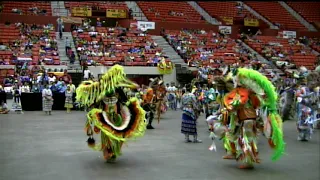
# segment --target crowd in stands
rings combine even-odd
[[[98,20],[96,26],[91,25],[91,22],[84,21],[84,23],[80,26],[72,25],[72,32],[73,38],[79,58],[83,65],[109,65],[118,64],[130,66],[155,66],[159,61],[163,60],[164,61],[169,59],[162,53],[162,49],[158,47],[157,43],[152,40],[151,36],[141,29],[133,28],[127,29],[129,28],[113,27],[115,28],[102,27]]]
[[[297,67],[304,66],[309,69],[313,70],[316,66],[317,57],[312,52],[312,48],[308,45],[316,44],[306,37],[296,38],[283,38],[279,36],[278,37],[266,36],[259,36],[252,38],[249,37],[244,41],[260,54],[264,56],[267,60],[275,62],[275,63],[280,62],[286,62],[281,64],[282,68],[293,67]]]
[[[5,13],[13,14],[26,15],[51,15],[51,6],[50,2],[42,1],[36,1],[32,2],[24,1],[3,1],[2,4],[2,12]]]
[[[207,32],[204,30],[197,29],[199,30],[165,30],[165,37],[170,44],[171,44],[181,57],[187,62],[189,66],[194,67],[199,67],[204,65],[208,65],[212,67],[218,67],[224,64],[232,64],[236,63],[243,64],[248,64],[257,61],[256,55],[251,53],[248,49],[241,45],[241,41],[239,42],[231,38],[225,33],[221,31],[219,32],[215,32],[211,31]]]
[[[55,36],[54,28],[52,24],[43,25],[31,24],[19,23],[11,24],[9,21],[5,24],[0,24],[0,65],[13,65],[17,63],[22,63],[26,62],[30,65],[59,65],[60,63],[58,51],[57,46],[57,42]]]
[[[181,1],[162,2],[158,1],[151,2],[143,1],[142,1],[137,2],[137,3],[144,14],[148,19],[150,21],[161,21],[178,22],[199,23],[206,23],[205,19],[195,10],[187,2]]]
[[[11,92],[12,90],[17,89],[19,90],[19,93],[37,93],[42,92],[46,85],[48,85],[52,92],[59,93],[64,93],[67,88],[67,86],[71,86],[75,91],[75,87],[72,83],[72,79],[70,75],[68,74],[66,70],[64,71],[63,75],[57,76],[52,72],[47,72],[44,70],[40,73],[35,74],[29,73],[31,72],[27,70],[23,70],[19,73],[17,72],[13,75],[7,76],[3,81],[3,90],[7,92]]]
[[[310,41],[310,46],[316,51],[320,53],[320,39],[316,38],[311,38],[309,39]]]

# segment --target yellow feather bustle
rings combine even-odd
[[[100,78],[99,82],[89,81],[83,81],[79,86],[76,91],[77,96],[76,97],[76,101],[82,103],[80,104],[85,105],[89,106],[94,103],[102,100],[106,93],[114,91],[117,87],[124,87],[135,88],[139,86],[126,78],[123,67],[119,65],[116,65],[112,67]]]

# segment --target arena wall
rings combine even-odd
[[[57,28],[56,21],[58,17],[52,16],[36,16],[24,15],[24,16],[12,14],[1,14],[0,17],[0,23],[4,23],[4,22],[8,21],[12,23],[20,22],[29,23],[46,24],[51,23]],[[175,30],[180,30],[184,28],[193,29],[200,29],[218,31],[218,26],[213,25],[209,24],[184,23],[171,22],[156,22],[156,25],[155,30],[150,30],[149,34],[156,35],[160,35],[161,28]],[[320,38],[320,32],[298,31],[297,32],[297,37],[305,36],[312,37],[316,37]],[[268,36],[277,36],[278,34],[278,30],[270,29],[266,28],[268,29],[261,29],[263,35]],[[233,25],[232,28],[232,33],[231,37],[236,39],[239,29],[243,26],[237,25]],[[130,27],[130,23],[133,20],[125,19],[124,20],[120,20],[119,19],[118,24],[123,27]],[[65,23],[65,31],[68,32],[70,31],[71,24]]]
[[[161,75],[158,70],[157,67],[146,67],[124,66],[124,70],[126,74],[131,75],[129,74],[136,75]],[[92,74],[93,75],[96,77],[100,74],[103,74],[108,71],[107,70],[111,68],[110,66],[88,66],[88,68]],[[163,79],[165,83],[170,83],[172,82],[177,83],[176,73],[176,69],[173,69],[172,73],[163,75]]]

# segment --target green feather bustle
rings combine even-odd
[[[276,160],[280,158],[284,153],[285,149],[285,143],[283,138],[282,123],[281,117],[279,115],[277,109],[277,105],[278,99],[277,94],[275,88],[272,83],[268,80],[268,78],[257,71],[251,69],[239,68],[237,73],[238,79],[239,79],[241,83],[246,82],[248,82],[248,79],[256,83],[263,91],[265,95],[265,97],[263,103],[263,107],[267,108],[268,116],[269,117],[272,129],[272,134],[271,139],[275,146],[274,151],[272,156],[272,160]],[[255,85],[251,85],[252,88]],[[242,85],[246,85],[245,83]],[[248,86],[250,86],[249,83]]]

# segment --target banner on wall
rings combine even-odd
[[[73,16],[92,16],[92,9],[88,7],[73,7],[71,10],[72,17]]]
[[[227,25],[233,25],[233,17],[222,17],[222,19],[226,24]]]
[[[64,16],[62,16],[61,19],[62,19],[64,23],[69,23],[82,24],[82,22],[83,18],[79,17]]]
[[[245,18],[244,21],[244,26],[258,27],[259,25],[259,20],[257,19]]]
[[[107,9],[106,12],[106,17],[109,18],[127,18],[127,11],[123,9]]]
[[[155,29],[155,22],[142,21],[138,21],[137,24],[137,28],[139,29],[144,28],[148,30],[151,29]]]
[[[232,32],[232,27],[230,26],[219,26],[219,31],[225,34],[231,34]]]
[[[283,38],[296,38],[296,31],[283,31]]]

